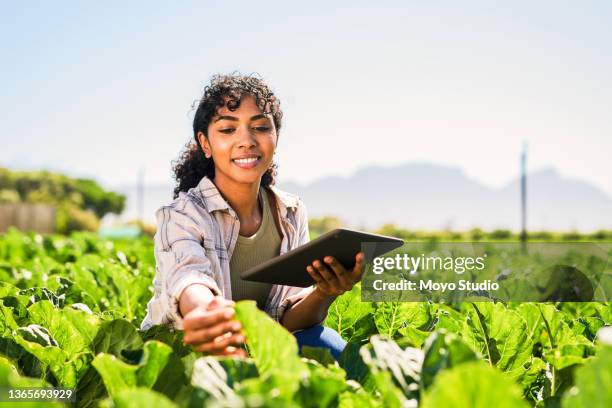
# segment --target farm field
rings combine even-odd
[[[68,237],[26,234],[12,230],[0,237],[0,389],[22,387],[61,387],[75,390],[78,407],[152,407],[411,407],[607,407],[612,406],[612,327],[612,305],[608,303],[496,303],[488,302],[447,304],[396,302],[362,303],[359,286],[335,300],[324,324],[337,330],[349,343],[338,364],[324,349],[305,348],[300,356],[293,336],[257,309],[254,302],[239,302],[235,308],[247,336],[249,359],[218,358],[195,353],[182,344],[181,334],[159,326],[142,333],[138,329],[152,293],[152,281],[155,269],[151,239],[108,241],[89,233],[74,233]],[[7,406],[64,406],[60,403],[31,402],[27,403],[1,402]]]

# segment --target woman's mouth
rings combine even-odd
[[[258,156],[249,156],[251,157],[231,159],[233,160],[231,161],[238,166],[244,169],[249,169],[254,167],[258,164],[262,157]]]

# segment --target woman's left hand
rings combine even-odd
[[[345,291],[350,291],[355,284],[361,280],[363,274],[364,256],[364,252],[360,252],[355,257],[356,261],[355,266],[350,270],[345,269],[343,265],[334,258],[330,256],[324,257],[323,262],[316,260],[310,265],[306,267],[307,271],[316,283],[316,290],[322,294],[328,296],[337,296],[342,295]]]

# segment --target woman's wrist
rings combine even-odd
[[[192,310],[200,306],[206,305],[215,298],[212,292],[206,285],[195,283],[186,287],[182,292],[179,299],[179,312],[182,318],[183,317]]]

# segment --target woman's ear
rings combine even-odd
[[[201,147],[204,152],[206,158],[210,158],[212,155],[211,151],[210,146],[206,137],[203,133],[204,132],[197,132],[197,137]]]

